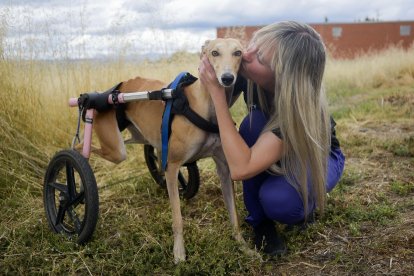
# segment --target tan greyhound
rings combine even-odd
[[[180,115],[176,115],[172,121],[168,155],[168,165],[165,175],[172,212],[172,224],[174,239],[174,259],[176,263],[186,259],[183,235],[183,222],[180,207],[179,191],[177,181],[179,170],[183,164],[207,157],[212,157],[216,164],[217,172],[220,179],[225,203],[229,213],[236,240],[244,242],[240,232],[238,218],[235,205],[234,187],[221,145],[219,134],[205,132]],[[128,128],[132,135],[132,143],[150,144],[159,151],[161,147],[161,137],[160,130],[164,106],[162,101],[150,100],[131,102],[127,103],[125,113],[128,120],[132,123]],[[202,55],[207,55],[210,62],[214,68],[220,84],[225,86],[230,105],[236,100],[231,98],[232,86],[235,82],[241,61],[242,49],[240,42],[234,39],[217,39],[206,42],[202,49]],[[94,121],[94,128],[100,143],[101,149],[94,148],[91,150],[111,162],[118,163],[126,158],[125,145],[117,124],[115,109],[97,114]],[[190,107],[203,118],[216,123],[214,107],[208,92],[203,86],[199,80],[183,89],[188,100]],[[121,84],[119,91],[125,93],[139,91],[145,91],[158,90],[166,86],[165,82],[137,77]]]

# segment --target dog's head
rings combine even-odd
[[[217,79],[222,86],[227,87],[234,85],[240,65],[242,58],[242,51],[243,49],[241,44],[238,40],[230,38],[222,39],[224,38],[218,38],[214,40],[207,40],[203,46],[201,51],[202,55],[207,55],[208,58],[215,71]]]

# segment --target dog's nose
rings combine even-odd
[[[234,79],[234,76],[230,73],[224,73],[221,77],[222,83],[227,86],[229,86],[233,83]]]

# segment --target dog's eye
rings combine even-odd
[[[242,54],[243,53],[239,50],[234,52],[234,56],[241,56]]]
[[[212,51],[211,55],[212,53],[212,56],[217,57],[215,56],[219,56],[219,55],[218,51],[214,51],[216,50]]]

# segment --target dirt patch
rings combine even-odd
[[[414,102],[414,92],[413,90],[412,94],[402,95],[394,95],[388,96],[384,98],[384,103],[388,103],[394,106],[402,106],[408,104],[413,104]]]
[[[360,133],[363,133],[367,135],[372,136],[377,139],[386,138],[401,138],[409,136],[414,136],[414,126],[413,122],[395,122],[391,123],[389,122],[366,122],[361,125],[357,126],[356,131]]]

